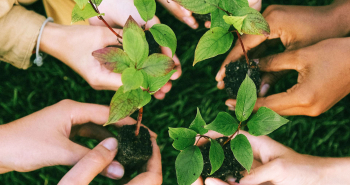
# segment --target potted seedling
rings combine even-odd
[[[196,181],[200,176],[204,177],[210,177],[219,178],[225,180],[227,175],[231,175],[235,177],[237,182],[242,178],[242,171],[247,170],[249,174],[253,161],[253,153],[252,148],[246,136],[240,133],[241,129],[247,126],[251,135],[257,136],[266,135],[272,132],[289,121],[268,108],[264,107],[259,108],[256,114],[251,116],[257,98],[256,91],[256,86],[247,74],[245,79],[242,83],[238,91],[237,100],[237,105],[235,111],[236,118],[232,117],[229,113],[223,112],[219,113],[213,122],[207,125],[200,113],[199,109],[197,109],[197,115],[188,128],[169,128],[169,136],[174,140],[173,145],[174,148],[181,151],[177,157],[175,163],[176,172],[178,184],[183,185],[189,185]],[[204,135],[210,130],[215,131],[224,135],[225,137],[214,139]],[[198,147],[195,142],[202,138],[206,138],[209,142],[203,146]]]
[[[254,60],[249,60],[242,41],[241,36],[243,34],[263,35],[268,36],[270,31],[269,26],[262,15],[257,10],[250,8],[247,0],[173,0],[198,15],[205,15],[200,18],[205,19],[211,18],[211,28],[202,37],[199,42],[195,51],[194,65],[201,61],[208,59],[227,52],[231,48],[234,38],[233,34],[236,34],[239,40],[245,55],[245,61],[241,60],[237,62],[231,62],[226,67],[226,76],[224,79],[226,89],[230,98],[236,98],[239,86],[245,78],[246,74],[253,80],[257,88],[257,92],[258,92],[261,80],[258,66]]]
[[[143,107],[150,102],[152,94],[158,91],[170,78],[175,71],[173,69],[175,65],[172,59],[164,54],[160,54],[159,46],[170,47],[173,56],[176,50],[177,42],[175,35],[171,28],[163,24],[155,24],[147,32],[137,24],[130,15],[123,29],[123,37],[113,30],[103,18],[104,14],[99,11],[98,7],[103,0],[75,0],[76,4],[72,13],[72,22],[84,20],[96,16],[115,34],[122,45],[122,49],[115,47],[111,47],[103,48],[92,53],[95,58],[109,69],[117,73],[121,73],[123,85],[117,90],[110,103],[110,109],[109,118],[105,126],[114,123],[130,115],[138,110],[138,116],[136,125],[123,126],[119,131],[117,137],[119,144],[117,159],[124,167],[128,175],[148,161],[152,154],[152,146],[149,131],[145,128],[141,126],[143,111]],[[156,4],[154,0],[134,0],[134,4],[138,10],[142,18],[146,23],[154,17],[156,10]]]

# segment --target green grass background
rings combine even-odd
[[[192,30],[174,18],[159,5],[156,12],[162,22],[170,26],[175,32],[178,38],[178,46],[177,53],[183,66],[183,74],[179,80],[173,82],[173,89],[167,94],[165,99],[161,101],[153,99],[151,103],[145,107],[143,123],[158,134],[158,143],[161,148],[164,184],[176,184],[176,177],[174,165],[175,159],[178,153],[171,145],[172,141],[168,136],[168,127],[188,127],[195,116],[197,106],[201,110],[203,118],[208,122],[212,121],[219,111],[228,111],[224,103],[227,98],[226,92],[216,89],[215,76],[225,56],[220,56],[198,64],[192,68],[195,47],[201,36],[206,30],[202,27],[197,30]],[[42,67],[34,66],[27,70],[20,70],[4,62],[0,62],[0,124],[4,124],[25,116],[64,99],[71,99],[76,101],[103,104],[108,104],[114,92],[108,91],[95,91],[76,73],[59,61],[53,58],[47,58]],[[292,121],[269,136],[301,153],[320,156],[342,157],[350,155],[348,143],[350,136],[349,118],[350,112],[349,108],[350,99],[348,95],[327,112],[315,118],[302,116],[288,117]],[[70,168],[65,166],[55,166],[40,169],[32,172],[24,173],[12,172],[0,175],[0,184],[56,184]],[[270,4],[303,5],[328,5],[331,1],[323,0],[318,1],[290,0],[263,0],[264,9]],[[297,74],[293,73],[287,76],[271,89],[271,93],[283,92],[296,82]],[[117,182],[98,175],[91,184],[117,184]],[[41,13],[45,12],[40,2],[28,7]],[[82,139],[86,146],[92,147],[99,142],[89,139]]]

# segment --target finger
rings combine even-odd
[[[272,179],[278,175],[275,174],[279,171],[275,168],[276,166],[273,161],[268,163],[267,163],[257,168],[253,169],[251,169],[250,173],[245,175],[244,176],[240,181],[240,184],[259,184],[274,180]]]
[[[151,20],[147,21],[147,23],[145,27],[145,30],[149,30],[152,26],[156,24],[160,24],[161,23],[158,17],[156,16],[154,16]]]
[[[171,81],[167,82],[160,90],[161,91],[164,93],[168,93],[171,89],[172,85]]]
[[[184,8],[175,2],[166,0],[158,0],[167,10],[179,20],[185,23],[189,26],[194,29],[196,29],[198,28],[198,24],[197,22],[190,11]]]
[[[84,137],[99,140],[97,141],[101,141],[107,138],[111,137],[115,137],[113,134],[104,127],[100,125],[97,125],[92,123],[89,123],[85,124],[73,127],[71,132],[71,136],[70,137],[77,135],[81,137]]]
[[[216,81],[221,82],[219,81],[223,81],[223,79],[225,76],[225,66],[232,61],[236,61],[242,57],[244,56],[244,54],[241,46],[239,40],[238,40],[233,48],[222,64],[220,69],[216,77]],[[266,37],[262,35],[243,35],[242,37],[241,35],[245,48],[245,50],[248,51],[252,48],[256,47],[264,41],[266,40]]]
[[[193,185],[204,185],[202,177],[200,177],[193,183],[191,184]]]
[[[163,100],[165,97],[165,93],[161,91],[157,91],[154,95],[155,98],[161,100]]]
[[[211,130],[209,131],[205,134],[204,135],[209,137],[213,139],[220,138],[218,137],[222,137],[225,136],[217,132]],[[198,137],[196,139],[197,146],[201,146],[209,142],[209,140],[205,138],[202,137],[202,138]],[[200,138],[199,142],[198,140]]]
[[[122,40],[123,42],[122,38],[121,38],[117,37],[116,34],[120,35],[122,37],[123,33],[123,30],[121,29],[114,29],[113,27],[113,32],[107,28],[104,28],[103,31],[103,35],[105,47],[110,46],[121,46],[122,44]]]
[[[121,127],[125,125],[133,125],[137,123],[137,121],[130,117],[127,117],[123,119],[118,121],[119,122],[117,122],[113,124],[117,127]],[[146,128],[147,128],[150,133],[151,137],[156,138],[157,138],[157,134],[152,131],[146,126],[142,124],[141,125]]]
[[[101,173],[106,166],[111,163],[117,152],[117,146],[118,144],[116,138],[109,138],[103,141],[92,150],[85,155],[60,181],[59,184],[88,184],[92,181],[94,177]]]
[[[297,50],[292,50],[294,51],[288,51],[273,55],[268,56],[260,59],[259,60],[258,64],[261,71],[270,72],[277,72],[287,70],[294,70],[301,71],[299,70],[303,67],[302,65],[302,61],[300,61],[298,57]]]
[[[147,163],[147,167],[146,168],[147,172],[142,173],[138,175],[127,184],[129,185],[150,184],[155,185],[162,184],[162,172],[161,157],[160,150],[155,139],[156,138],[151,138],[153,150],[152,156]]]
[[[208,28],[212,27],[211,26],[211,21],[206,21],[205,23],[205,27]]]
[[[100,64],[100,68],[98,69],[97,67],[93,72],[97,75],[95,79],[94,79],[92,83],[90,81],[90,84],[94,89],[99,90],[110,90],[117,91],[123,84],[121,80],[121,74],[119,73],[115,73],[106,68],[107,67],[103,64]]]
[[[102,125],[107,122],[109,114],[109,108],[108,106],[93,104],[76,102],[71,100],[67,100],[63,103],[66,103],[65,108],[70,108],[70,117],[72,125],[78,125],[90,122],[92,122],[96,124]]]
[[[177,56],[176,53],[173,58],[173,60],[175,63],[175,68],[176,72],[172,75],[170,79],[172,80],[176,80],[177,79],[181,76],[182,72],[182,69],[180,61]]]
[[[260,88],[259,97],[264,97],[267,93],[270,88],[271,87],[278,82],[279,79],[287,73],[289,72],[287,71],[283,71],[279,72],[274,72],[264,73],[261,78],[261,83]]]
[[[260,11],[261,10],[262,2],[261,0],[248,0],[249,4],[250,7],[256,9],[258,11]]]
[[[284,115],[282,111],[288,109],[295,107],[299,107],[300,105],[300,100],[304,97],[301,97],[300,93],[294,92],[285,92],[277,94],[276,94],[265,97],[258,98],[254,107],[254,111],[256,112],[261,106],[267,107],[271,109],[279,114]],[[235,110],[236,105],[237,101],[233,99],[229,99],[224,103],[228,106],[229,110]]]
[[[213,178],[206,178],[205,183],[205,185],[229,185],[229,184],[219,179]]]

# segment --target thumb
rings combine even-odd
[[[82,185],[86,185],[90,183],[94,178],[96,176],[103,171],[105,167],[106,167],[111,163],[117,152],[117,148],[118,144],[116,138],[108,138],[104,140],[92,150],[85,155],[68,173],[64,176],[58,184],[63,185],[70,184],[75,185],[77,184]]]
[[[261,166],[251,170],[250,174],[246,175],[241,179],[239,184],[245,185],[248,184],[260,184],[265,182],[272,181],[275,176],[276,178],[276,172],[278,172],[277,168],[276,170],[277,165],[274,164],[276,163],[275,161],[271,161]]]

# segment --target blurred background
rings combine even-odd
[[[178,80],[173,82],[173,88],[162,101],[154,99],[144,109],[143,123],[158,134],[158,143],[161,149],[164,185],[177,184],[174,164],[178,151],[172,148],[172,141],[168,135],[168,127],[188,127],[196,115],[196,107],[200,108],[203,118],[207,123],[212,121],[220,111],[229,111],[224,103],[227,98],[226,92],[216,88],[215,76],[225,56],[223,55],[200,63],[192,67],[195,48],[200,38],[206,31],[202,24],[198,30],[193,30],[177,20],[159,5],[157,5],[157,15],[163,23],[169,25],[174,31],[178,39],[178,45],[177,54],[182,64],[183,74]],[[110,91],[94,91],[79,75],[59,61],[49,56],[42,67],[33,66],[27,70],[20,70],[4,62],[0,62],[0,124],[4,124],[25,116],[64,99],[71,99],[76,101],[108,105],[114,93]],[[274,139],[290,147],[300,153],[321,156],[330,156],[335,157],[350,156],[350,150],[348,143],[350,136],[350,108],[350,97],[347,96],[326,113],[314,118],[302,116],[288,117],[292,121],[269,135]],[[70,168],[66,166],[54,166],[40,169],[32,172],[24,173],[12,172],[0,175],[0,184],[9,184],[13,185],[22,184],[56,184]],[[330,4],[331,0],[263,0],[263,9],[272,4],[297,5],[308,5],[313,6]],[[297,73],[290,73],[269,91],[275,93],[284,91],[297,82]],[[117,182],[98,175],[91,184],[119,184]],[[91,148],[96,145],[98,141],[85,138],[75,138],[79,142]],[[45,14],[42,2],[38,2],[26,8]],[[283,51],[283,46],[280,46],[270,53]],[[131,116],[136,118],[136,114]]]

